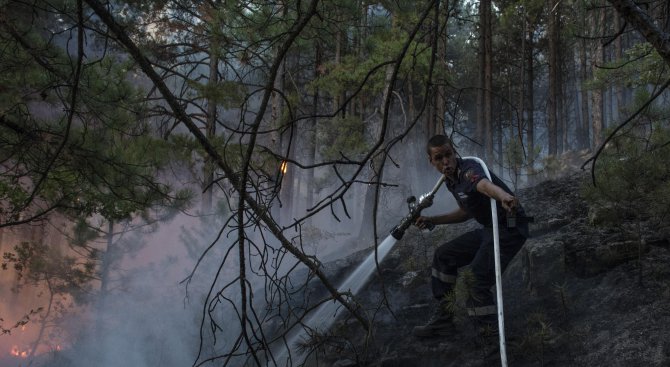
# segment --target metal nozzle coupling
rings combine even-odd
[[[443,174],[430,192],[423,195],[419,198],[418,203],[415,204],[416,198],[412,196],[407,200],[409,208],[409,214],[404,218],[401,221],[398,225],[391,230],[391,234],[396,240],[400,240],[403,236],[405,231],[420,215],[422,210],[432,205],[434,195],[446,178]],[[431,223],[426,225],[429,230],[434,229],[435,224]]]
[[[392,229],[391,234],[396,240],[400,240],[403,237],[405,230],[400,228],[397,226]]]

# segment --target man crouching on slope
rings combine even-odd
[[[459,267],[469,265],[475,279],[470,298],[467,302],[468,313],[474,320],[481,333],[495,333],[497,329],[497,312],[491,288],[495,283],[494,243],[492,225],[491,198],[496,199],[499,228],[500,260],[502,272],[525,242],[528,235],[528,228],[523,209],[511,190],[496,176],[491,174],[492,181],[487,178],[484,168],[475,159],[463,159],[457,153],[450,139],[443,135],[435,135],[428,141],[427,150],[431,165],[446,176],[446,185],[457,201],[459,207],[451,213],[434,216],[420,216],[414,224],[422,229],[432,224],[437,225],[462,222],[473,218],[484,227],[463,234],[437,248],[433,258],[431,279],[433,296],[441,303],[426,325],[413,327],[413,335],[420,337],[430,337],[451,334],[454,326],[452,322],[453,315],[446,310],[445,297],[453,288]]]

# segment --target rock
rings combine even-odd
[[[565,261],[564,243],[559,240],[552,239],[543,241],[531,241],[522,248],[516,258],[522,262],[521,271],[524,284],[530,294],[536,296],[549,293],[546,287],[559,280],[564,279],[565,273],[565,269],[564,265]]]
[[[593,366],[658,367],[670,365],[670,282],[670,251],[668,226],[650,219],[642,224],[645,241],[641,248],[629,235],[632,223],[623,222],[615,226],[592,225],[589,221],[589,207],[579,195],[584,173],[578,173],[562,178],[545,182],[519,192],[527,214],[536,217],[530,227],[532,236],[509,265],[503,277],[506,346],[509,366],[519,367],[554,366]],[[412,327],[427,320],[434,304],[430,294],[430,263],[434,247],[472,227],[471,222],[454,226],[444,226],[429,233],[409,230],[381,265],[380,270],[355,298],[371,319],[373,327],[369,335],[355,322],[337,324],[336,331],[342,347],[320,357],[319,366],[357,366],[394,367],[398,366],[485,367],[500,365],[500,355],[494,343],[481,341],[468,318],[457,319],[453,334],[447,337],[421,339],[411,336]],[[370,253],[365,251],[337,263],[344,266],[338,271],[328,266],[329,274],[347,275],[356,263]]]
[[[332,367],[354,367],[359,365],[353,360],[347,359],[346,358],[344,359],[339,360],[332,364]]]
[[[566,245],[565,256],[565,263],[569,270],[582,277],[589,277],[611,269],[615,266],[631,260],[640,258],[648,249],[647,245],[644,242],[629,240],[619,241],[592,244],[572,243]]]

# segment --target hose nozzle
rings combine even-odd
[[[413,224],[420,215],[422,210],[432,205],[434,196],[437,191],[446,178],[443,174],[431,191],[421,196],[416,204],[410,205],[409,214],[400,221],[400,223],[391,230],[391,234],[396,240],[400,240],[409,226]],[[427,228],[431,230],[434,228],[434,225]],[[408,205],[410,202],[408,198]],[[414,200],[411,200],[412,204]]]

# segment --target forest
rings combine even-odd
[[[56,366],[115,366],[120,354],[133,366],[299,365],[299,360],[282,360],[273,345],[288,345],[288,330],[308,327],[301,322],[313,307],[298,295],[314,280],[328,290],[326,299],[351,313],[367,330],[375,323],[356,307],[355,295],[341,291],[323,271],[322,263],[380,243],[407,211],[405,198],[428,191],[438,178],[426,159],[425,142],[436,133],[450,136],[461,154],[479,156],[515,190],[558,176],[570,167],[588,170],[604,198],[622,197],[608,182],[611,176],[668,180],[668,168],[654,163],[669,155],[670,5],[666,0],[585,0],[283,1],[155,0],[133,1],[67,0],[0,1],[0,295],[0,362]],[[658,198],[670,198],[667,186],[640,185]],[[121,335],[142,324],[146,330],[132,344]],[[130,287],[140,298],[125,304]],[[293,277],[300,270],[307,270],[305,280]],[[33,331],[17,343],[26,327]],[[622,169],[638,169],[626,177]]]

